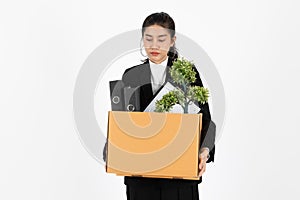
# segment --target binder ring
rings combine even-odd
[[[127,110],[130,111],[136,110],[135,109],[135,108],[132,104],[128,104],[127,106]]]
[[[117,104],[121,101],[120,100],[119,96],[115,96],[112,98],[112,102],[115,104]]]

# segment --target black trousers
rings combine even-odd
[[[182,186],[161,186],[157,185],[157,186],[153,185],[149,186],[141,185],[126,185],[126,188],[127,200],[199,200],[199,198],[198,185]]]

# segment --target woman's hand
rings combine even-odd
[[[201,153],[199,155],[199,177],[201,177],[206,170],[206,162],[208,159],[209,151],[206,149],[201,149]]]

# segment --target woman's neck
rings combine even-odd
[[[149,61],[150,61],[155,64],[160,64],[164,62],[168,59],[168,56],[166,56],[165,59],[161,60],[163,61],[157,62],[153,61],[149,59]]]

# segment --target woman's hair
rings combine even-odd
[[[168,14],[163,12],[158,12],[160,13],[154,13],[148,16],[144,21],[142,27],[142,36],[143,38],[146,27],[154,25],[158,25],[164,28],[168,29],[169,32],[172,39],[175,35],[175,25],[174,21]],[[169,56],[173,59],[178,57],[178,54],[176,48],[174,43],[174,46],[169,48],[168,55]]]

